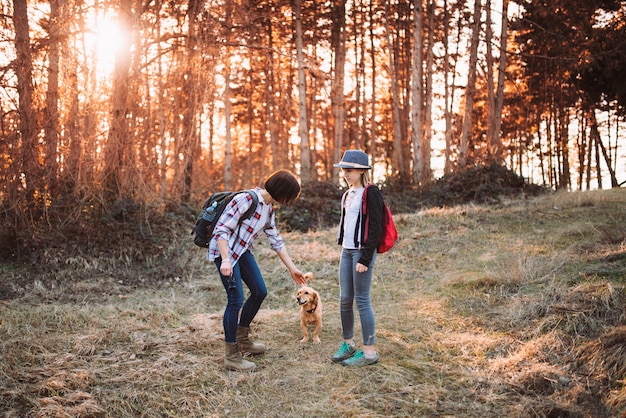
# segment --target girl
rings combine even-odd
[[[341,217],[338,234],[338,242],[342,247],[339,270],[340,282],[340,315],[344,342],[339,349],[332,357],[332,361],[347,366],[363,366],[377,363],[379,358],[375,348],[375,318],[371,303],[370,292],[378,242],[382,233],[382,218],[384,203],[380,190],[374,186],[367,188],[367,219],[363,219],[362,202],[365,186],[369,184],[369,156],[360,150],[347,150],[342,159],[335,167],[341,168],[344,177],[350,188],[343,196],[341,203]],[[363,339],[363,350],[356,350],[354,340],[354,315],[353,306],[355,299],[359,314]],[[365,240],[366,226],[368,230],[367,240]]]
[[[225,367],[230,370],[251,370],[255,368],[255,363],[244,359],[241,353],[262,354],[266,348],[264,344],[253,342],[249,336],[250,324],[256,315],[267,293],[267,288],[256,261],[251,251],[253,242],[262,230],[268,238],[271,246],[288,270],[296,284],[306,284],[303,273],[294,265],[285,247],[284,242],[277,229],[273,205],[275,203],[290,205],[298,198],[301,188],[295,176],[286,170],[280,170],[268,176],[261,187],[252,190],[258,195],[258,205],[254,214],[239,225],[239,219],[251,205],[252,199],[247,193],[240,193],[234,197],[217,222],[209,245],[208,259],[215,262],[227,295],[227,303],[223,318],[225,342]],[[243,282],[249,288],[250,295],[244,304]]]

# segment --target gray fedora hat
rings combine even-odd
[[[362,151],[358,150],[346,150],[341,160],[338,164],[334,164],[334,167],[344,168],[363,169],[369,169],[373,168],[369,164],[369,156]]]

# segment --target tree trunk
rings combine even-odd
[[[553,121],[555,118],[552,112],[551,108],[548,113],[548,118],[546,121],[546,147],[547,145],[546,153],[548,160],[547,168],[548,182],[549,186],[556,188],[558,187],[555,175],[554,160],[554,151],[555,147],[553,144],[557,141],[552,132],[553,126]]]
[[[492,50],[493,35],[491,17],[491,0],[486,0],[485,7],[485,12],[486,20],[485,25],[486,31],[485,38],[486,60],[485,64],[487,72],[486,77],[487,99],[487,149],[488,151],[487,160],[489,164],[498,163],[498,158],[499,148],[498,144],[499,140],[499,136],[496,130],[496,120],[497,116],[496,112],[494,80],[494,62]]]
[[[199,85],[197,81],[196,67],[197,33],[197,15],[199,12],[199,0],[189,0],[188,10],[187,15],[188,19],[186,54],[186,67],[182,90],[183,104],[182,140],[181,153],[184,159],[181,183],[181,193],[180,197],[181,201],[186,203],[190,202],[194,163],[196,156],[199,141],[196,112],[198,100],[198,93]]]
[[[96,135],[97,126],[96,115],[98,105],[97,98],[91,95],[83,106],[83,116],[79,122],[82,126],[83,132],[77,132],[78,137],[74,139],[79,143],[82,148],[82,157],[80,174],[78,177],[80,186],[94,195],[102,191],[99,187],[101,183],[96,170],[96,165],[102,162],[98,157]],[[95,66],[89,66],[85,65],[86,73],[84,75],[86,79],[87,90],[93,92],[97,91],[97,79]],[[81,44],[81,47],[86,56],[87,42],[83,36]],[[86,21],[85,17],[81,15],[79,22],[80,25],[86,25]],[[90,58],[95,62],[97,53],[93,50],[93,54]],[[79,67],[81,63],[77,63]]]
[[[354,41],[353,45],[355,68],[355,81],[354,130],[354,148],[364,150],[363,143],[364,136],[362,130],[364,123],[360,120],[365,113],[363,108],[365,104],[362,91],[362,81],[364,78],[364,62],[363,57],[364,53],[363,42],[364,38],[361,29],[363,26],[362,21],[361,4],[355,3],[352,9],[353,13],[352,17],[353,27],[353,37]]]
[[[449,43],[448,39],[449,35],[450,17],[447,4],[447,0],[443,0],[443,40],[444,56],[443,60],[444,106],[445,134],[444,167],[444,175],[449,174],[452,168],[451,159],[452,125],[452,117],[451,104],[452,100],[451,93],[452,89],[448,80],[449,74],[449,61],[450,57],[449,50]]]
[[[595,139],[600,148],[610,175],[611,183],[611,187],[614,188],[621,187],[617,179],[615,171],[613,167],[610,155],[607,151],[603,143],[600,135],[598,130],[597,119],[594,110],[589,111],[591,134]],[[599,186],[601,186],[600,177],[601,179],[600,170],[600,161],[598,161],[598,170]]]
[[[540,167],[542,182],[542,187],[546,187],[547,183],[546,178],[546,170],[544,160],[544,155],[542,147],[541,120],[539,115],[535,114],[535,118],[536,122],[535,122],[537,134],[537,147]]]
[[[464,168],[469,162],[469,147],[472,140],[472,122],[474,99],[476,88],[477,54],[479,41],[481,9],[481,0],[475,0],[473,16],[473,27],[470,48],[470,53],[467,84],[465,94],[465,105],[462,129],[459,161],[459,165]]]
[[[597,186],[599,190],[603,190],[603,185],[601,165],[600,148],[599,140],[600,136],[593,134],[594,130],[592,123],[591,132],[591,136],[594,142],[596,168]]]
[[[451,79],[448,83],[447,76],[446,77],[447,86],[449,86],[449,91],[448,95],[450,99],[446,111],[446,131],[445,136],[446,140],[445,161],[445,166],[444,170],[445,174],[450,174],[459,163],[458,160],[453,161],[452,152],[453,146],[458,146],[458,142],[454,139],[460,134],[458,119],[454,113],[456,96],[458,67],[461,47],[461,41],[463,30],[462,10],[456,10],[457,16],[456,38],[454,42],[455,47],[454,56],[454,63],[451,69],[445,73],[451,75]],[[459,3],[464,4],[463,0]]]
[[[500,165],[503,161],[503,148],[501,135],[502,115],[504,103],[504,87],[506,71],[507,57],[508,23],[508,8],[509,0],[502,0],[501,28],[500,39],[500,51],[498,73],[497,93],[496,94],[494,126],[492,141],[492,154],[495,157],[494,162]]]
[[[58,103],[59,73],[60,48],[62,39],[62,33],[63,17],[61,14],[61,10],[64,4],[64,0],[50,0],[50,20],[49,33],[50,43],[48,65],[48,75],[46,101],[44,127],[45,157],[45,168],[44,179],[47,184],[50,195],[55,196],[58,192],[58,167],[59,115]]]
[[[405,165],[403,152],[401,127],[399,101],[399,90],[396,75],[396,70],[393,51],[394,47],[391,34],[390,19],[390,13],[389,2],[385,2],[385,25],[389,57],[389,69],[391,82],[393,124],[393,165],[399,172],[399,176],[402,180],[406,178],[406,174],[404,170]]]
[[[560,130],[559,134],[560,148],[562,154],[561,167],[561,176],[560,183],[563,188],[569,191],[571,190],[571,177],[569,159],[569,130],[570,120],[568,110],[563,110],[560,120]]]
[[[591,178],[592,158],[592,154],[594,141],[593,136],[589,135],[586,153],[586,157],[587,161],[585,176],[585,186],[586,190],[590,190],[591,186]],[[585,122],[584,130],[583,131],[586,137],[587,122]],[[586,117],[581,119],[586,120]]]
[[[231,114],[231,106],[230,99],[231,101],[230,80],[230,59],[228,56],[226,60],[225,71],[224,105],[225,121],[225,143],[224,166],[224,189],[229,191],[232,187],[232,136],[231,131],[232,127]]]
[[[276,62],[274,58],[274,39],[272,20],[268,19],[267,27],[268,51],[268,64],[266,88],[265,95],[267,103],[266,117],[268,125],[269,139],[269,145],[268,166],[272,168],[278,166],[278,158],[279,154],[278,147],[279,139],[278,130],[279,124],[278,119],[279,107],[277,101],[276,94],[279,89],[277,85],[277,78],[281,78],[275,76],[276,72]]]
[[[230,88],[231,70],[231,61],[230,57],[231,53],[231,49],[228,45],[226,48],[226,56],[224,70],[224,96],[225,140],[224,167],[224,190],[230,190],[232,187],[232,134],[231,105],[231,92]],[[227,2],[226,5],[225,15],[226,15],[227,44],[230,44],[231,12],[232,6],[232,2]]]
[[[346,53],[345,16],[345,0],[334,0],[333,5],[333,14],[332,45],[335,56],[334,67],[334,74],[331,95],[334,124],[334,139],[333,160],[328,163],[331,165],[340,161],[343,144],[344,118],[345,118],[344,98],[345,58]],[[333,176],[333,182],[338,178],[338,168],[332,168]]]
[[[371,95],[370,133],[371,136],[369,152],[372,160],[372,164],[377,160],[377,150],[376,119],[377,115],[376,108],[376,83],[377,79],[376,48],[374,28],[374,15],[372,2],[369,3],[369,34],[372,71],[371,72],[371,86],[372,90]]]
[[[421,184],[426,185],[432,181],[432,171],[431,167],[432,151],[431,145],[432,141],[432,124],[433,79],[434,59],[434,31],[435,33],[434,23],[435,7],[434,0],[428,0],[428,8],[427,12],[429,24],[428,25],[428,42],[427,57],[425,77],[425,102],[423,122],[424,128],[422,151],[422,164],[423,162]]]
[[[15,68],[17,79],[17,87],[19,99],[19,126],[21,143],[18,169],[15,178],[23,178],[15,182],[12,187],[21,188],[20,181],[25,185],[25,196],[29,209],[33,209],[37,192],[41,187],[41,168],[39,162],[39,145],[38,147],[36,117],[33,107],[33,100],[32,59],[30,50],[29,26],[26,0],[13,0],[14,11],[15,43],[16,53]]]
[[[304,69],[301,11],[301,0],[294,0],[293,6],[295,17],[295,30],[297,63],[299,102],[299,116],[298,120],[300,141],[300,160],[301,168],[300,177],[303,184],[305,185],[311,182],[312,175],[311,168],[311,160],[309,140],[306,94],[306,81]]]
[[[105,153],[105,165],[103,173],[103,191],[104,201],[109,203],[127,196],[130,191],[125,189],[124,184],[133,184],[130,179],[131,173],[128,166],[128,161],[131,157],[132,147],[129,139],[128,112],[129,77],[131,56],[130,42],[117,50],[115,61],[115,67],[113,76],[111,122]],[[119,19],[128,31],[132,20],[130,6],[122,1],[122,6],[118,9]]]
[[[82,177],[80,173],[84,171],[82,157],[82,146],[81,136],[86,133],[87,127],[80,128],[81,123],[80,118],[80,101],[78,81],[78,64],[76,55],[73,51],[66,54],[67,69],[67,73],[63,80],[65,81],[68,100],[68,114],[65,123],[65,141],[69,144],[68,147],[67,159],[64,165],[64,170],[61,174],[61,194],[76,196],[77,187]],[[77,45],[73,45],[72,50],[77,49]]]
[[[414,21],[413,36],[413,54],[412,77],[412,102],[411,117],[412,133],[413,155],[413,183],[418,186],[421,183],[424,176],[423,169],[424,165],[422,148],[423,144],[423,85],[423,39],[422,35],[423,27],[423,5],[422,0],[413,0],[414,7],[413,8]]]

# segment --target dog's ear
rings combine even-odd
[[[312,272],[308,272],[304,274],[304,278],[309,282],[313,280],[313,274]]]

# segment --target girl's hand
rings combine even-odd
[[[230,260],[222,260],[220,267],[220,272],[223,276],[228,277],[232,276],[233,269]]]
[[[360,263],[357,263],[355,270],[359,273],[363,273],[367,271],[368,270],[368,266],[366,266]]]

